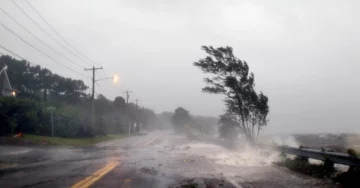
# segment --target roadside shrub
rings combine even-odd
[[[26,134],[33,134],[47,136],[51,136],[51,118],[50,111],[46,109],[46,104],[36,101],[11,97],[0,97],[0,120],[1,124],[0,129],[0,136],[12,135],[20,132]],[[64,107],[58,106],[53,114],[54,132],[54,136],[61,137],[85,137],[94,136],[93,128],[90,126],[91,122],[85,118],[81,120],[81,117],[79,108],[66,106]],[[84,125],[88,129],[83,130]]]
[[[47,113],[43,113],[42,106],[38,103],[30,100],[24,99],[18,99],[11,97],[0,97],[0,116],[2,125],[0,131],[0,135],[4,136],[5,135],[13,134],[18,132],[29,133],[33,134],[36,133],[41,133],[44,125],[49,123],[49,116]],[[44,122],[45,118],[48,120]]]
[[[304,159],[303,157],[296,157],[296,158],[292,160],[287,158],[282,161],[277,163],[278,164],[282,166],[284,166],[290,169],[291,170],[305,174],[311,176],[319,178],[331,177],[330,176],[335,173],[335,171],[334,169],[330,170],[326,168],[325,169],[323,164],[317,165],[319,164],[312,164],[308,163],[308,159]]]
[[[353,149],[351,148],[347,150],[348,155],[352,157],[356,157],[354,158],[359,157],[359,154]]]

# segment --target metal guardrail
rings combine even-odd
[[[279,147],[279,150],[286,154],[290,154],[320,160],[325,161],[327,160],[333,163],[341,164],[350,166],[359,167],[360,167],[360,158],[353,157],[343,153],[331,152],[326,152],[317,150],[309,149],[302,149],[284,146],[280,146],[282,147]]]

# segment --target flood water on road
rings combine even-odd
[[[0,160],[15,165],[7,171],[2,170],[0,177],[0,187],[70,187],[85,178],[95,176],[94,173],[105,166],[111,161],[117,165],[95,181],[90,187],[180,187],[184,186],[207,187],[292,187],[336,187],[317,179],[300,175],[273,164],[279,154],[273,151],[265,151],[261,149],[255,149],[245,144],[240,144],[235,148],[225,147],[215,139],[189,140],[185,136],[177,135],[170,131],[155,131],[144,135],[109,141],[92,146],[80,147],[25,147],[1,146],[0,150],[4,151],[0,156]],[[26,159],[26,164],[20,161]]]

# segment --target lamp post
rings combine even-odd
[[[95,93],[94,84],[99,81],[110,79],[112,79],[115,85],[118,82],[119,78],[117,74],[116,74],[112,77],[107,77],[101,78],[97,80],[93,79],[93,83],[92,98],[92,109],[91,107],[92,111],[92,125],[94,125],[95,124],[94,119],[94,110],[95,106],[94,108],[95,96],[94,98]]]
[[[95,82],[109,79],[112,79],[115,85],[119,80],[119,79],[118,75],[114,75],[113,77],[106,77],[96,80],[95,81]]]

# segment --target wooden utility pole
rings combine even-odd
[[[135,100],[136,108],[138,108],[138,101],[140,100],[137,99]]]
[[[126,102],[128,105],[130,94],[131,92],[133,92],[128,90],[124,93],[126,93]]]
[[[137,122],[136,126],[139,126],[139,134],[141,130],[141,124],[140,123],[138,113],[139,115],[139,110],[138,103],[139,99],[136,99],[135,102],[136,106],[136,110],[138,122]],[[136,130],[137,129],[133,130],[136,131]]]
[[[131,133],[131,121],[129,111],[128,112],[129,103],[130,93],[133,92],[128,90],[124,93],[126,93],[126,103],[127,105],[126,110],[126,114],[127,114],[129,119],[128,126],[128,130],[129,132],[128,133],[130,137]]]
[[[104,69],[101,67],[97,67],[97,69],[94,65],[93,68],[83,69],[86,71],[91,71],[93,72],[92,83],[92,123],[93,127],[95,123],[94,122],[94,105],[95,95],[94,97],[95,91],[95,81],[96,83],[95,76],[95,71],[100,69]]]

